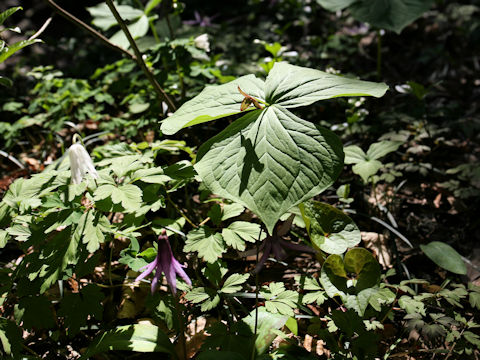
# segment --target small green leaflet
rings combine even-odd
[[[227,278],[220,291],[223,293],[229,294],[237,292],[243,287],[241,285],[246,282],[250,275],[248,274],[233,274]]]
[[[7,243],[10,237],[9,233],[5,230],[0,229],[0,248],[4,248]]]
[[[371,144],[366,154],[359,146],[351,145],[344,148],[345,154],[345,164],[355,164],[352,168],[353,172],[361,176],[363,181],[367,183],[371,176],[375,175],[383,165],[378,159],[379,159],[392,152],[397,150],[402,143],[403,142],[391,141],[383,141]]]
[[[232,247],[237,250],[243,251],[246,247],[245,242],[246,241],[254,243],[258,239],[262,240],[265,236],[264,232],[262,237],[260,232],[261,228],[259,224],[241,221],[237,221],[232,223],[227,227],[222,229],[222,235],[224,240],[226,244]]]
[[[184,252],[197,251],[200,257],[201,257],[206,261],[212,263],[216,261],[220,257],[222,253],[226,251],[221,234],[213,232],[210,228],[205,226],[193,230],[189,232],[184,248]]]
[[[426,316],[425,307],[423,303],[423,302],[416,300],[410,296],[404,295],[399,298],[398,302],[399,306],[407,312],[407,314],[416,314],[418,313],[424,315],[422,316]]]
[[[274,314],[279,314],[291,316],[295,316],[293,311],[297,306],[299,295],[297,292],[290,290],[286,290],[283,283],[278,283],[272,282],[267,287],[263,287],[260,293],[266,298],[265,305],[266,310]]]
[[[94,200],[96,201],[104,199],[111,197],[112,202],[115,204],[121,204],[126,211],[127,212],[134,212],[140,208],[142,203],[142,192],[140,188],[134,185],[130,184],[120,185],[117,187],[113,185],[107,184],[106,185],[102,185],[97,188],[94,194]]]
[[[104,332],[98,335],[89,346],[86,351],[80,359],[86,360],[92,357],[93,355],[111,350],[125,350],[139,352],[158,352],[167,353],[171,355],[173,359],[177,359],[175,349],[168,336],[158,327],[149,323],[141,323],[132,325],[116,327],[116,329]]]
[[[7,59],[18,51],[22,49],[27,46],[37,43],[42,42],[42,40],[38,39],[33,39],[31,40],[23,40],[13,44],[10,44],[8,47],[4,47],[0,52],[0,63],[4,62]]]
[[[100,244],[104,242],[105,238],[104,234],[110,232],[110,225],[109,221],[105,216],[100,213],[95,213],[92,211],[90,211],[85,214],[85,225],[83,235],[83,243],[87,245],[87,250],[91,253],[95,252],[100,246]]]
[[[212,289],[208,288],[201,287],[199,288],[195,288],[188,292],[185,296],[187,300],[197,304],[201,303],[201,311],[207,311],[212,309],[216,307],[219,303],[220,297],[216,291]]]
[[[10,358],[15,359],[21,358],[20,353],[22,346],[23,341],[22,334],[22,330],[17,326],[15,322],[2,317],[0,317],[0,344],[4,355],[8,355],[4,358]]]
[[[0,25],[2,25],[6,19],[16,12],[23,9],[23,8],[19,6],[17,7],[12,7],[2,12],[0,12]]]

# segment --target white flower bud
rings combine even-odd
[[[205,33],[198,36],[194,39],[194,44],[197,48],[205,50],[207,52],[211,51],[210,50],[210,45],[208,37],[208,34]]]
[[[81,183],[87,173],[92,177],[96,179],[99,177],[92,160],[89,154],[83,146],[79,143],[74,143],[68,150],[70,162],[71,175],[71,179],[73,184],[77,184]]]

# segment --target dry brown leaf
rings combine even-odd
[[[379,234],[374,232],[361,232],[362,239],[364,243],[366,248],[374,251],[377,256],[379,262],[385,270],[392,267],[392,256],[386,242],[386,238],[383,234]]]

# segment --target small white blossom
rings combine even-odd
[[[198,36],[194,39],[194,44],[197,48],[205,50],[207,52],[211,51],[210,50],[210,45],[209,41],[208,34],[205,33]]]
[[[82,182],[87,173],[92,177],[96,179],[99,177],[92,160],[89,154],[85,148],[79,143],[74,143],[68,150],[70,162],[71,175],[71,179],[73,184],[78,184]]]

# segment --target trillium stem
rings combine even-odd
[[[128,28],[125,22],[120,15],[117,10],[112,0],[106,0],[107,5],[117,21],[128,40],[135,54],[135,58],[138,64],[149,80],[160,99],[166,102],[169,108],[172,112],[176,111],[176,107],[173,102],[170,98],[161,87],[155,78],[153,74],[148,68],[139,49]]]
[[[254,333],[254,342],[251,355],[251,360],[255,360],[256,350],[255,343],[256,341],[258,325],[258,311],[259,289],[259,273],[260,272],[256,271],[255,276],[255,312]],[[259,233],[258,238],[256,244],[256,261],[258,267],[259,255],[259,246],[258,244],[261,238],[262,229],[261,227]]]
[[[381,80],[382,74],[382,35],[381,30],[377,30],[377,76],[378,80]]]

